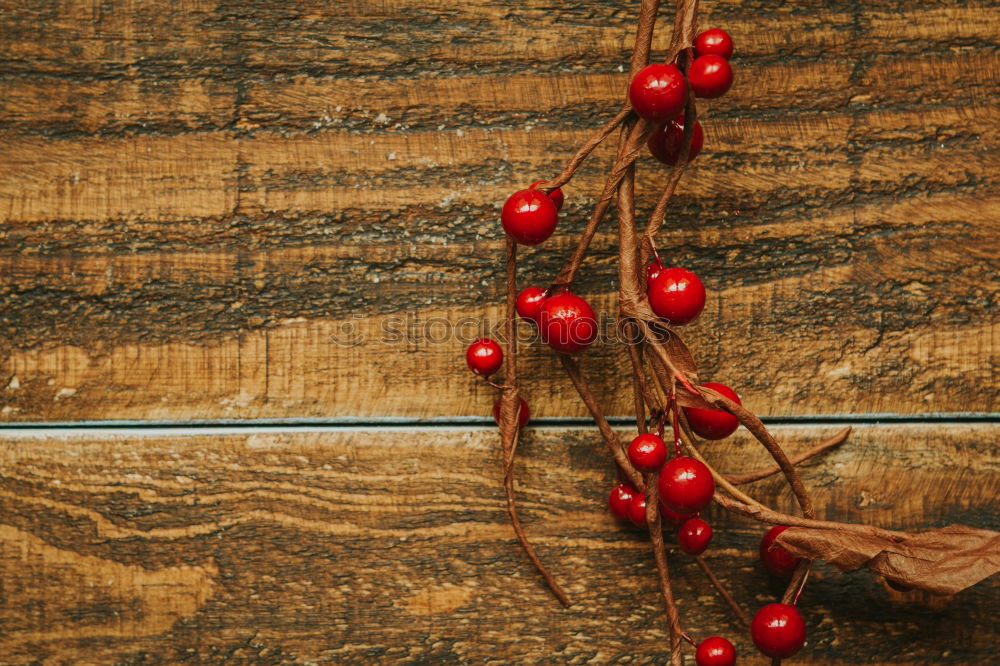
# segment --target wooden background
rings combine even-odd
[[[597,439],[557,362],[538,342],[526,347],[522,371],[536,424],[522,447],[520,484],[527,527],[577,603],[560,611],[519,552],[502,510],[496,434],[485,419],[495,395],[464,370],[462,348],[499,311],[500,205],[510,191],[557,172],[579,143],[619,107],[638,3],[595,0],[548,2],[103,0],[0,1],[0,664],[448,662],[655,663],[666,659],[664,623],[646,540],[609,520],[601,505],[612,476]],[[851,422],[857,431],[842,449],[807,467],[806,477],[826,517],[904,527],[962,523],[1000,529],[997,301],[1000,290],[1000,2],[802,1],[784,3],[729,0],[704,3],[701,25],[727,27],[737,40],[736,85],[727,97],[702,105],[707,146],[682,183],[659,243],[664,256],[699,272],[711,292],[705,312],[686,332],[704,378],[729,382],[794,451]],[[803,599],[811,641],[796,663],[991,663],[997,643],[998,581],[991,580],[949,599],[896,593],[871,576],[820,569]],[[708,557],[746,608],[757,608],[777,593],[753,559],[760,528],[713,512],[717,535]],[[609,164],[603,150],[570,183],[560,229],[546,245],[524,253],[524,279],[544,284],[568,254]],[[689,560],[673,551],[682,613],[693,634],[725,633],[754,664],[753,651]],[[628,412],[627,362],[619,347],[605,343],[583,363],[609,413]],[[610,313],[615,305],[614,237],[609,228],[596,238],[579,291]],[[749,469],[765,461],[742,433],[709,452],[727,470]],[[641,159],[638,206],[647,212],[664,171]],[[753,493],[791,509],[780,482],[762,481]]]

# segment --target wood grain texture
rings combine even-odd
[[[558,170],[589,131],[619,107],[635,9],[610,0],[498,3],[268,1],[62,2],[0,2],[0,392],[0,419],[9,421],[166,418],[486,415],[493,397],[462,372],[461,351],[477,326],[468,317],[497,317],[500,274],[498,208],[509,191]],[[996,2],[772,2],[705,2],[702,24],[728,26],[738,40],[737,83],[728,97],[703,105],[707,147],[682,184],[659,244],[665,256],[699,272],[712,292],[705,313],[687,334],[705,377],[733,384],[761,414],[994,411],[997,407],[1000,180],[1000,62]],[[568,254],[609,163],[603,150],[571,182],[561,229],[542,249],[524,253],[524,280],[544,284]],[[534,386],[536,415],[584,415],[554,360],[537,346],[528,349],[522,375]],[[612,413],[628,412],[627,364],[620,349],[605,344],[584,362]],[[614,311],[614,238],[601,232],[578,289],[608,312]],[[639,213],[648,213],[663,173],[644,157],[639,168]]]
[[[635,530],[614,524],[603,507],[613,476],[602,446],[590,430],[529,428],[518,452],[519,495],[527,530],[575,602],[564,611],[550,597],[515,543],[504,509],[496,431],[460,429],[206,434],[147,433],[7,434],[0,439],[0,648],[8,664],[313,663],[664,663],[665,626],[648,542]],[[1000,528],[997,425],[933,426],[859,426],[846,444],[803,468],[823,517],[910,528],[953,523]],[[795,664],[987,664],[995,653],[997,580],[990,579],[949,599],[893,592],[866,572],[840,574],[820,566],[802,600],[811,642]],[[763,529],[712,509],[707,514],[717,531],[707,557],[741,604],[753,610],[781,593],[759,568],[754,555]],[[718,631],[735,639],[743,663],[761,663],[692,561],[674,548],[669,552],[685,627],[699,638]],[[714,444],[708,454],[729,472],[765,464],[767,455],[742,432],[727,442]],[[792,452],[808,446],[835,428],[783,427],[774,431]],[[790,510],[794,501],[778,480],[765,480],[747,488],[762,501]]]

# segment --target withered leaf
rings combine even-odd
[[[835,530],[792,527],[780,533],[775,542],[796,556],[828,561],[843,572],[865,567],[899,584],[943,595],[954,594],[1000,571],[1000,533],[961,525],[950,526],[917,534],[903,541],[894,543],[879,537]]]

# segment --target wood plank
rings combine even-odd
[[[591,129],[615,109],[624,83],[619,69],[633,28],[631,12],[604,0],[462,5],[400,1],[336,3],[91,3],[5,3],[0,46],[0,420],[326,416],[437,416],[486,414],[493,397],[461,372],[461,340],[432,344],[429,326],[461,326],[470,314],[496,318],[499,277],[497,209],[511,189],[556,171]],[[705,313],[688,334],[705,378],[731,382],[761,414],[989,411],[997,410],[997,256],[1000,64],[990,30],[999,10],[989,3],[907,8],[908,20],[898,20],[899,3],[808,2],[762,7],[734,1],[706,4],[704,24],[725,23],[740,37],[739,80],[731,95],[705,106],[706,149],[681,186],[660,244],[665,255],[700,272],[713,293]],[[610,154],[604,150],[570,183],[563,224],[543,250],[524,254],[524,280],[543,283],[557,270],[599,189]],[[530,348],[523,371],[537,388],[536,413],[555,417],[584,414],[552,359]],[[614,286],[613,233],[600,233],[578,290],[609,311]],[[628,413],[623,356],[607,345],[586,361],[612,413]],[[648,213],[663,172],[643,157],[638,184],[640,214]],[[400,327],[413,333],[398,345],[384,339]]]
[[[526,527],[576,603],[564,611],[548,596],[512,538],[500,488],[497,436],[493,429],[412,429],[258,432],[84,431],[71,435],[50,431],[5,432],[0,439],[0,642],[6,663],[153,663],[246,661],[274,663],[467,662],[664,662],[665,630],[648,543],[637,531],[614,524],[603,505],[614,475],[593,429],[529,428],[519,451],[519,491]],[[823,517],[913,528],[957,522],[1000,528],[997,425],[861,425],[844,446],[803,468]],[[796,664],[989,663],[997,641],[997,580],[992,579],[948,599],[896,593],[866,573],[840,574],[820,566],[801,601],[811,640]],[[761,527],[708,510],[717,534],[707,557],[741,604],[755,609],[780,593],[754,560]],[[696,638],[720,632],[736,641],[743,663],[761,663],[689,558],[672,549],[669,555],[685,625]],[[725,469],[735,471],[764,464],[766,456],[742,432],[707,452]],[[833,427],[783,427],[774,432],[793,452],[830,433]],[[755,496],[784,509],[792,502],[779,480],[767,480],[750,487]]]

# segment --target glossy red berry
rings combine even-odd
[[[801,559],[794,556],[782,547],[773,544],[778,535],[789,527],[786,526],[773,526],[762,538],[759,549],[761,560],[769,572],[780,578],[790,578]]]
[[[487,338],[480,338],[471,343],[466,352],[466,359],[468,366],[474,373],[485,376],[492,375],[501,368],[503,361],[503,353],[499,344],[494,340]]]
[[[539,312],[542,303],[548,295],[547,290],[541,287],[532,286],[524,289],[518,294],[515,303],[517,313],[522,317],[537,324]]]
[[[718,55],[708,54],[696,58],[692,63],[688,72],[688,80],[692,90],[697,97],[710,99],[721,97],[729,90],[733,82],[733,72],[728,60]]]
[[[682,72],[674,64],[651,64],[639,71],[630,83],[629,98],[632,106],[638,115],[653,122],[664,122],[673,118],[684,108],[687,92],[687,83]]]
[[[629,459],[637,470],[641,472],[651,472],[659,470],[667,459],[667,448],[665,442],[657,435],[649,433],[639,435],[632,440],[627,451]]]
[[[669,121],[661,127],[654,129],[647,142],[648,149],[653,156],[662,163],[673,166],[678,162],[683,142],[684,122],[684,116],[680,115],[677,120]],[[692,161],[700,152],[704,143],[704,133],[700,122],[695,121],[687,162]]]
[[[560,187],[548,192],[548,197],[552,200],[556,207],[557,211],[562,209],[564,201],[564,195]],[[538,186],[544,184],[549,181],[544,180],[540,180],[533,183],[529,186],[529,189],[534,189]]]
[[[734,45],[731,36],[724,30],[716,28],[704,31],[697,35],[694,42],[695,52],[697,56],[709,55],[716,55],[724,58],[728,60],[732,55],[734,50]]]
[[[689,519],[682,524],[678,532],[678,543],[682,550],[691,555],[699,555],[706,550],[711,540],[713,532],[711,526],[704,520],[698,517]]]
[[[726,411],[691,407],[684,407],[685,415],[692,430],[701,437],[710,440],[719,440],[727,437],[737,430],[740,421],[733,415]],[[712,389],[738,404],[742,404],[739,397],[731,388],[723,384],[715,382],[708,382],[701,386]]]
[[[669,508],[680,513],[692,514],[698,512],[711,502],[716,487],[708,467],[694,458],[678,456],[666,463],[662,469],[659,477],[658,486],[662,502]]]
[[[666,506],[661,500],[659,503],[659,511],[662,521],[675,526],[680,526],[688,520],[698,515],[696,514],[678,513]]]
[[[568,292],[564,292],[547,297],[541,304],[538,317],[540,337],[555,350],[564,353],[576,353],[589,347],[596,339],[598,331],[596,317],[589,305],[580,297]]]
[[[751,637],[757,648],[764,654],[775,659],[782,659],[792,657],[803,647],[806,637],[806,631],[804,621],[795,606],[776,603],[765,606],[758,611],[751,622]]]
[[[531,189],[517,191],[506,200],[501,213],[501,222],[506,233],[517,242],[524,245],[536,245],[546,240],[553,233],[558,221],[558,211],[553,201],[542,191]]]
[[[662,265],[654,261],[649,263],[647,267],[647,284],[653,281],[664,269]]]
[[[734,666],[736,663],[736,652],[734,647],[731,642],[721,637],[716,636],[706,639],[698,644],[696,651],[696,666]]]
[[[526,402],[523,398],[519,398],[518,428],[523,428],[527,423],[530,417],[530,411]],[[497,400],[494,405],[493,410],[493,417],[496,423],[499,425],[500,419],[500,413],[501,401]]]
[[[628,506],[628,517],[631,522],[638,527],[646,527],[646,498],[644,493],[636,492],[631,499]]]
[[[626,483],[622,483],[612,489],[608,501],[610,511],[618,520],[627,520],[629,503],[633,497],[638,491],[632,486]]]
[[[647,294],[651,308],[659,316],[672,325],[684,325],[695,319],[703,310],[706,299],[705,289],[700,279],[691,271],[678,267],[664,268],[647,286]]]

